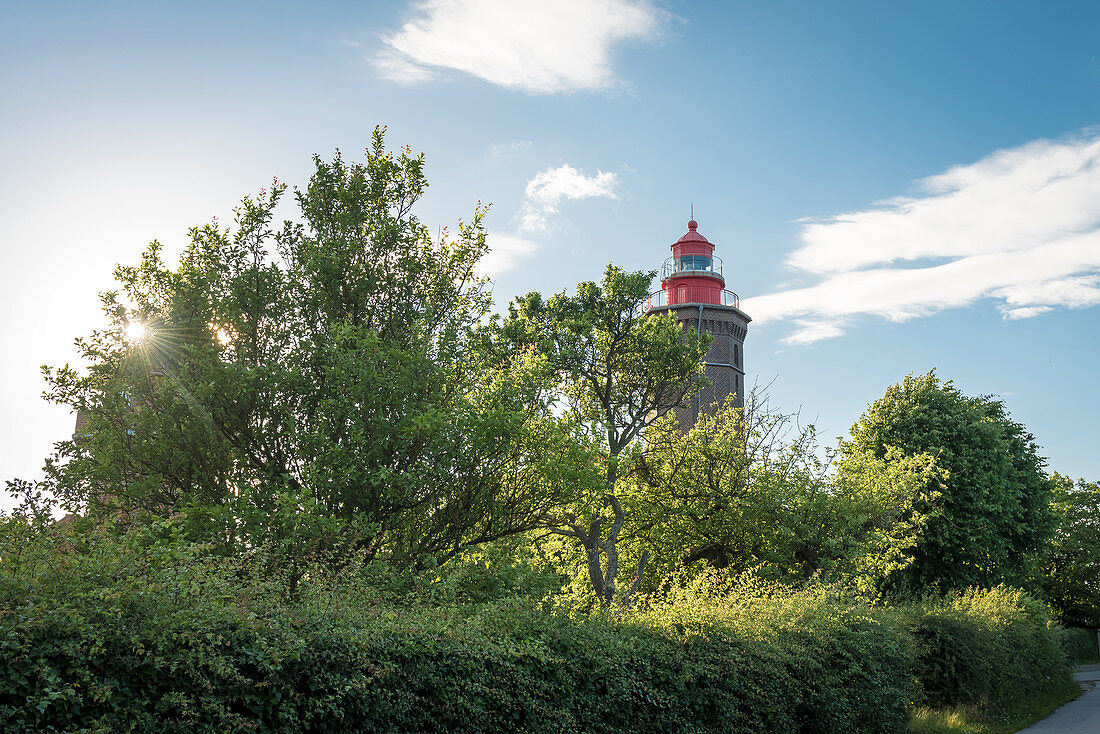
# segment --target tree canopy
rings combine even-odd
[[[886,390],[853,425],[850,436],[840,444],[840,469],[848,472],[869,459],[891,461],[908,457],[928,456],[946,475],[934,515],[929,518],[911,552],[912,562],[893,578],[896,583],[909,589],[959,589],[974,585],[989,587],[1003,581],[1021,583],[1032,557],[1051,533],[1050,486],[1033,436],[1020,424],[1011,419],[1002,401],[992,396],[968,397],[949,381],[943,383],[933,371],[923,375],[911,375]]]
[[[766,396],[751,392],[743,410],[728,403],[712,415],[704,415],[686,432],[667,420],[648,433],[646,458],[636,466],[630,502],[636,516],[636,530],[656,551],[667,572],[677,566],[688,567],[701,562],[734,575],[749,573],[775,581],[798,584],[816,577],[848,582],[875,592],[882,577],[910,562],[905,553],[914,545],[937,500],[942,474],[927,457],[871,459],[832,472],[830,452],[818,445],[815,427],[799,425],[797,417],[770,408]]]
[[[435,240],[411,210],[426,188],[422,156],[387,152],[379,129],[363,163],[317,159],[309,185],[292,193],[300,217],[275,229],[272,217],[287,189],[281,183],[242,203],[230,228],[213,223],[195,229],[177,268],[167,266],[155,241],[137,266],[117,268],[121,289],[103,295],[109,326],[78,343],[90,368],[83,374],[67,366],[48,371],[51,401],[73,405],[86,419],[79,436],[62,444],[49,466],[57,492],[69,505],[114,512],[174,514],[190,518],[194,530],[220,537],[225,544],[290,543],[298,557],[386,558],[402,563],[448,558],[466,545],[486,542],[538,526],[560,494],[554,483],[555,430],[538,401],[538,386],[524,362],[499,346],[498,324],[488,317],[487,283],[474,270],[486,247],[480,205],[471,221]]]
[[[1076,481],[1057,473],[1052,476],[1053,497],[1052,507],[1057,526],[1048,546],[1042,549],[1039,555],[1040,568],[1036,572],[1037,585],[1066,624],[1095,628],[1100,626],[1100,482]]]
[[[644,550],[637,563],[630,585],[620,591],[616,585],[619,568],[619,538],[627,519],[619,484],[636,459],[643,432],[701,388],[703,358],[709,345],[709,336],[683,328],[672,315],[649,315],[643,306],[655,272],[628,272],[609,264],[600,283],[582,282],[572,296],[562,292],[544,300],[539,293],[530,293],[511,304],[505,328],[519,350],[530,349],[543,362],[548,400],[561,408],[562,424],[580,447],[586,447],[601,477],[576,484],[572,500],[558,512],[551,531],[574,541],[583,549],[588,575],[597,598],[606,605],[616,600],[628,601],[643,574],[650,553]]]

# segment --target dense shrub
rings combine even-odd
[[[1042,604],[1018,590],[999,587],[992,590],[971,590],[943,601],[919,605],[911,610],[910,628],[916,647],[914,671],[925,701],[934,706],[977,706],[992,717],[1013,712],[1017,707],[1064,685],[1067,679],[1061,629],[1052,624]]]
[[[1064,651],[1069,662],[1074,665],[1087,660],[1094,660],[1100,657],[1100,644],[1098,644],[1098,634],[1096,630],[1079,628],[1070,628],[1064,630],[1062,639]]]
[[[819,591],[796,593],[754,588],[653,601],[637,612],[575,618],[514,589],[543,589],[535,572],[471,567],[411,582],[352,574],[337,577],[306,576],[291,599],[281,581],[254,570],[268,564],[210,557],[201,549],[152,540],[149,532],[123,537],[72,535],[0,547],[0,729],[6,731],[564,731],[885,732],[902,727],[909,698],[908,655],[900,636],[857,603]],[[493,596],[497,578],[504,596]]]
[[[987,700],[995,705],[1043,686],[1060,671],[1059,629],[1047,626],[1038,606],[1017,591],[977,592],[903,611],[869,607],[828,586],[796,591],[744,581],[729,585],[706,575],[638,601],[635,611],[577,616],[553,591],[554,580],[532,566],[479,556],[440,572],[410,576],[388,572],[305,575],[290,596],[285,581],[270,574],[267,558],[213,558],[206,549],[163,540],[165,533],[149,529],[123,536],[72,533],[6,534],[0,541],[0,731],[171,732],[175,731],[748,732],[855,734],[900,731],[917,691],[931,702]]]
[[[744,580],[720,593],[694,593],[690,588],[641,615],[648,623],[666,629],[692,629],[692,625],[719,630],[756,643],[783,666],[786,690],[782,695],[789,705],[796,731],[813,732],[869,731],[886,732],[897,730],[906,720],[906,708],[912,696],[910,666],[912,657],[908,640],[894,625],[885,623],[879,613],[827,587],[811,588],[795,593],[775,584],[758,585]],[[787,731],[791,729],[758,721],[755,731]],[[695,580],[696,586],[714,589],[714,580],[703,576]]]
[[[890,639],[867,623],[839,623],[824,635],[778,629],[774,640],[751,639],[719,628],[702,628],[676,635],[642,625],[604,621],[573,622],[517,604],[481,608],[478,615],[450,622],[417,614],[391,615],[363,630],[336,618],[327,622],[249,619],[246,613],[186,617],[143,605],[128,594],[95,619],[60,610],[20,609],[4,619],[0,727],[7,731],[250,731],[583,731],[876,732],[897,730],[905,718],[904,661],[879,680]],[[885,691],[867,683],[885,682]]]

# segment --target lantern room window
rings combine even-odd
[[[690,255],[681,257],[676,259],[676,271],[712,271],[712,258],[704,255]]]

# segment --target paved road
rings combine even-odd
[[[1045,719],[1019,732],[1018,734],[1100,734],[1100,665],[1089,665],[1082,668],[1073,676],[1086,690],[1079,698],[1061,707]]]

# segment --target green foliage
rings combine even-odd
[[[636,465],[628,503],[640,538],[655,550],[655,565],[664,572],[705,561],[711,567],[739,573],[752,569],[759,576],[790,583],[803,583],[813,577],[849,582],[873,593],[883,577],[910,562],[906,552],[913,546],[934,507],[943,475],[927,457],[899,457],[891,453],[888,460],[865,455],[844,465],[836,475],[830,474],[812,426],[799,428],[794,417],[770,410],[765,399],[751,394],[743,410],[728,404],[711,415],[704,415],[685,433],[669,420],[654,426],[647,435],[645,459]]]
[[[732,579],[710,569],[687,579],[673,577],[635,618],[686,635],[698,629],[708,636],[726,634],[757,643],[751,648],[762,656],[755,665],[769,668],[779,662],[789,679],[779,679],[780,694],[794,706],[788,721],[762,719],[753,722],[756,731],[896,731],[906,719],[906,707],[913,694],[909,672],[912,651],[908,637],[894,623],[894,616],[867,605],[832,585],[809,585],[798,591],[748,574]],[[743,685],[751,687],[760,684],[746,680]]]
[[[882,458],[866,453],[849,453],[838,467],[835,480],[836,496],[844,509],[840,515],[847,521],[842,530],[851,541],[848,551],[837,563],[841,575],[862,591],[879,597],[895,590],[897,581],[909,574],[916,555],[916,549],[931,523],[940,513],[940,499],[949,475],[928,453],[906,455],[899,449],[890,446]]]
[[[1096,629],[1069,628],[1064,630],[1063,637],[1063,647],[1069,663],[1075,665],[1100,659],[1100,643]]]
[[[467,596],[477,573],[514,574],[520,594],[529,589],[533,570],[492,570],[486,556],[467,560],[481,571],[434,573],[387,585],[374,566],[341,575],[317,567],[302,577],[296,597],[286,595],[286,578],[272,575],[261,558],[226,559],[173,537],[172,521],[121,534],[77,532],[59,525],[23,538],[20,556],[6,538],[0,552],[0,723],[5,731],[464,731],[645,732],[676,731],[876,733],[899,730],[907,717],[909,652],[904,636],[870,609],[824,588],[796,594],[746,581],[718,594],[697,584],[631,613],[617,612],[575,620],[520,596]]]
[[[915,671],[925,702],[935,707],[979,707],[986,718],[994,721],[1015,716],[1019,708],[1038,698],[1065,689],[1068,680],[1062,643],[1063,631],[1051,622],[1043,605],[1018,590],[998,586],[990,591],[968,590],[941,602],[929,602],[914,608],[911,614],[910,629],[916,644]]]
[[[435,241],[410,210],[426,188],[422,156],[387,152],[379,129],[363,163],[317,160],[309,185],[293,194],[301,219],[276,229],[272,220],[287,188],[281,184],[242,202],[231,228],[213,224],[194,229],[178,268],[167,267],[155,242],[136,267],[117,268],[121,290],[103,295],[109,326],[78,342],[90,367],[86,375],[67,366],[48,372],[49,400],[73,406],[86,420],[76,440],[63,442],[48,466],[53,488],[69,506],[102,517],[121,514],[132,522],[151,516],[185,516],[190,536],[218,542],[230,553],[261,545],[284,549],[279,563],[304,569],[314,562],[365,563],[379,557],[395,564],[423,564],[453,556],[464,548],[536,528],[561,495],[555,464],[568,446],[540,405],[535,371],[500,345],[497,324],[489,318],[487,283],[473,272],[486,247],[480,206],[471,221]],[[145,336],[134,339],[132,324],[144,324]]]
[[[947,475],[937,502],[938,509],[920,529],[918,541],[906,552],[912,559],[898,568],[888,586],[918,594],[936,587],[945,591],[974,585],[987,587],[1003,581],[1021,584],[1028,570],[1028,561],[1050,535],[1053,523],[1049,508],[1050,486],[1032,436],[1018,423],[1011,420],[1002,401],[989,396],[971,397],[961,394],[950,381],[941,383],[934,371],[922,376],[907,376],[903,382],[889,387],[883,397],[873,403],[852,427],[850,440],[842,441],[840,467],[843,472],[872,458],[892,462],[904,457],[929,456]]]
[[[1040,553],[1042,574],[1037,583],[1064,624],[1077,626],[1100,627],[1100,482],[1075,481],[1055,473],[1051,479],[1053,491],[1052,507],[1056,520],[1056,529],[1049,546]]]
[[[655,272],[628,272],[609,264],[600,283],[581,282],[573,297],[563,292],[544,300],[537,292],[517,299],[510,305],[504,331],[518,351],[529,351],[542,366],[546,389],[546,403],[560,408],[560,425],[573,439],[578,461],[571,498],[556,514],[551,530],[574,543],[583,554],[586,571],[597,600],[605,606],[616,600],[626,605],[645,571],[648,555],[645,551],[637,562],[631,583],[621,590],[616,584],[619,571],[619,537],[627,520],[618,481],[631,471],[644,431],[700,388],[703,358],[709,343],[709,336],[683,329],[673,315],[650,316],[643,305]]]
[[[958,705],[949,707],[933,707],[922,705],[913,707],[907,734],[1014,734],[1054,713],[1057,709],[1081,695],[1081,689],[1067,678],[1061,686],[1050,689],[1039,696],[1020,703],[1013,713],[991,718],[979,707]]]
[[[634,467],[629,505],[636,519],[639,537],[655,549],[655,565],[665,573],[705,561],[707,566],[739,574],[755,568],[761,576],[784,581],[804,581],[822,568],[822,559],[833,554],[823,546],[845,541],[844,534],[832,531],[833,504],[824,463],[817,457],[814,429],[793,430],[792,417],[771,412],[756,395],[750,395],[744,411],[728,402],[712,415],[703,413],[691,428],[683,432],[670,416],[647,433],[645,458]]]

